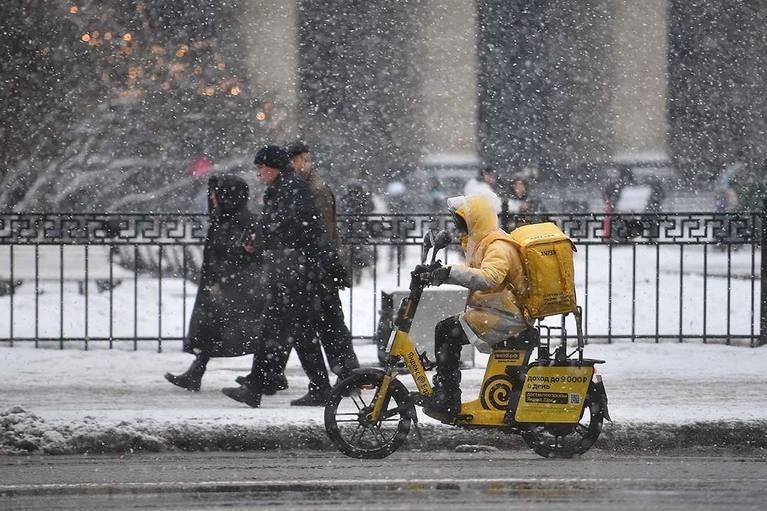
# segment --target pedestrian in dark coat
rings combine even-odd
[[[177,376],[168,373],[164,376],[173,384],[194,391],[199,390],[202,377],[209,359],[215,357],[231,357],[254,353],[257,347],[261,313],[265,297],[259,292],[260,266],[255,256],[247,253],[243,246],[243,237],[254,230],[255,218],[247,209],[248,193],[248,184],[239,177],[228,175],[210,177],[208,185],[209,211],[209,226],[204,247],[200,281],[187,335],[182,349],[186,352],[195,355],[195,360],[187,372]]]
[[[277,378],[282,371],[285,354],[293,343],[310,381],[309,389],[312,394],[327,395],[330,386],[320,347],[314,341],[314,312],[318,306],[320,286],[330,283],[338,285],[344,282],[345,272],[333,247],[327,241],[329,236],[323,225],[320,214],[307,183],[295,173],[289,162],[287,152],[279,146],[269,145],[258,150],[254,161],[260,177],[267,187],[264,193],[262,215],[259,222],[263,245],[263,288],[268,290],[262,334],[265,342],[255,355],[251,373],[239,388],[224,388],[224,395],[254,407],[259,407],[266,385]]]
[[[320,280],[309,319],[313,322],[309,327],[313,340],[315,335],[324,350],[332,371],[342,380],[350,375],[352,370],[360,366],[353,348],[351,333],[346,325],[338,290],[348,284],[345,272],[343,279],[324,278]],[[305,180],[309,187],[312,197],[321,215],[321,226],[326,236],[324,241],[333,253],[338,253],[340,246],[338,231],[335,196],[330,188],[313,169],[310,149],[308,145],[299,140],[287,146],[286,150],[296,174]],[[295,406],[314,406],[323,405],[327,397],[324,392],[316,392],[311,389],[305,396],[290,402]],[[303,359],[315,359],[324,366],[324,361],[321,356],[305,357],[299,351],[299,357]],[[309,347],[313,352],[316,348],[317,343],[313,341]],[[308,375],[313,369],[304,367]],[[298,351],[301,344],[297,344]]]

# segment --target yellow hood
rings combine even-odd
[[[490,233],[498,229],[498,220],[496,206],[490,199],[484,196],[476,196],[462,197],[448,198],[448,206],[451,212],[462,217],[468,226],[469,235],[462,237],[461,242],[467,256],[467,260],[471,260],[473,253],[480,242]]]

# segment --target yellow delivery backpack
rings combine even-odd
[[[530,286],[529,294],[524,304],[524,314],[527,319],[541,318],[552,315],[576,312],[576,295],[575,291],[573,253],[575,249],[573,242],[552,222],[522,225],[510,233],[511,239],[519,248]]]

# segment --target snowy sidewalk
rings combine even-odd
[[[162,378],[165,371],[182,372],[192,359],[171,342],[166,352],[106,350],[57,350],[20,347],[0,349],[0,452],[39,450],[51,452],[119,451],[134,448],[157,450],[168,448],[259,448],[301,446],[329,447],[323,429],[322,408],[291,407],[288,402],[305,393],[307,381],[294,354],[288,366],[289,390],[263,398],[262,407],[256,410],[227,399],[219,389],[233,385],[234,378],[249,371],[250,357],[212,360],[200,393],[192,393],[173,387]],[[592,344],[586,347],[587,357],[606,359],[607,363],[597,368],[605,381],[613,424],[606,424],[604,438],[614,440],[610,445],[620,447],[621,442],[643,443],[652,439],[639,439],[643,431],[668,437],[681,430],[694,437],[693,428],[703,428],[710,441],[743,427],[748,437],[761,435],[762,445],[767,435],[767,347],[755,348],[673,343],[649,344]],[[473,399],[483,375],[485,359],[479,354],[476,368],[464,370],[464,400]],[[440,425],[419,413],[429,435],[436,438],[459,434],[460,430]],[[363,366],[377,363],[374,345],[358,345],[357,350]],[[409,376],[402,376],[404,383],[413,386]]]

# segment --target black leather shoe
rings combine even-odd
[[[222,393],[233,400],[244,403],[254,408],[258,408],[260,406],[261,398],[261,392],[253,384],[245,384],[238,387],[223,388]]]
[[[277,391],[289,389],[288,381],[284,373],[282,373],[262,385],[262,389],[261,391],[262,395],[274,395]],[[235,382],[241,385],[250,383],[249,375],[245,376],[238,376],[235,380]]]
[[[316,390],[310,390],[302,397],[290,402],[291,406],[325,406],[329,400],[331,389],[327,388],[328,389]]]

